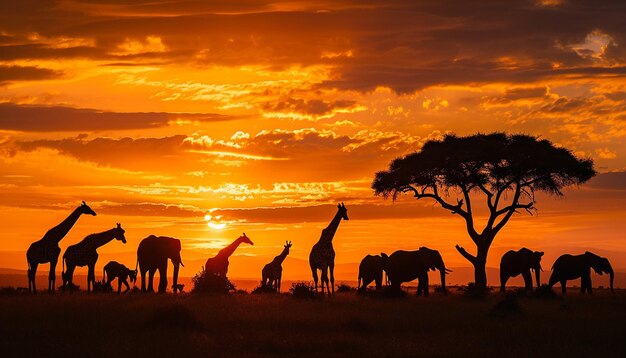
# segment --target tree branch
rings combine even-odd
[[[473,264],[475,264],[476,260],[477,260],[476,257],[470,254],[462,247],[457,244],[455,247],[460,254]]]
[[[505,214],[509,211],[511,210],[515,211],[517,209],[522,209],[529,210],[534,208],[534,201],[533,201],[526,204],[513,204],[502,209],[496,212],[496,217]]]
[[[493,232],[494,237],[505,225],[516,210],[517,206],[520,205],[518,202],[521,192],[521,186],[518,184],[515,189],[515,193],[513,198],[512,203],[508,208],[505,215],[499,223],[494,227]]]

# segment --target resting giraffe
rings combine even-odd
[[[64,270],[62,274],[64,288],[68,285],[72,286],[73,274],[76,266],[88,266],[87,287],[88,293],[93,284],[95,286],[95,267],[98,257],[97,249],[106,244],[114,239],[122,241],[125,245],[126,241],[124,234],[125,232],[118,222],[117,227],[110,230],[99,233],[89,235],[77,244],[69,246],[63,256],[63,262]],[[64,269],[67,264],[67,270]]]
[[[280,292],[281,281],[282,275],[282,264],[285,259],[289,253],[290,248],[293,244],[289,241],[287,241],[281,254],[275,257],[272,262],[266,264],[262,270],[262,286],[270,287],[276,291]]]
[[[219,251],[216,256],[207,260],[205,266],[205,272],[211,274],[219,276],[226,277],[228,270],[229,263],[228,259],[234,252],[241,243],[246,243],[252,245],[254,245],[252,241],[244,234],[238,238],[232,243],[223,249]]]
[[[334,264],[335,252],[332,245],[332,241],[338,227],[342,219],[349,220],[345,205],[342,203],[337,206],[338,210],[334,217],[326,228],[322,230],[321,236],[317,243],[313,247],[309,257],[309,261],[315,285],[315,290],[317,294],[318,279],[317,270],[321,270],[321,283],[322,295],[324,292],[324,284],[325,282],[328,295],[334,294]],[[330,288],[328,278],[328,270],[330,270]]]
[[[27,252],[29,292],[36,293],[36,289],[35,278],[38,265],[44,263],[50,263],[49,284],[48,291],[54,293],[56,277],[55,270],[60,252],[59,243],[67,234],[82,214],[97,215],[83,200],[81,205],[74,210],[63,222],[49,230],[42,239],[31,244]]]

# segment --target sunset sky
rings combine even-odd
[[[616,271],[626,272],[626,4],[622,1],[521,0],[517,1],[266,1],[17,0],[0,2],[0,268],[26,269],[25,249],[68,215],[84,199],[99,215],[81,218],[61,244],[62,250],[90,233],[112,229],[120,221],[129,243],[112,242],[99,250],[98,278],[105,263],[114,259],[134,268],[137,243],[150,234],[178,237],[183,242],[183,276],[195,275],[207,258],[245,232],[256,245],[241,247],[231,260],[230,277],[260,278],[260,269],[281,251],[286,239],[294,243],[284,267],[287,279],[310,279],[306,262],[311,247],[343,201],[351,221],[341,223],[334,240],[338,277],[356,280],[356,266],[364,255],[427,246],[441,251],[449,268],[470,267],[454,248],[457,243],[474,252],[461,218],[427,201],[402,197],[395,202],[374,196],[370,187],[375,171],[386,169],[391,159],[419,150],[424,142],[452,132],[458,135],[497,131],[532,134],[571,149],[579,157],[592,157],[600,174],[586,185],[566,191],[564,199],[539,195],[537,215],[517,214],[495,240],[487,265],[496,268],[504,251],[523,247],[545,251],[543,266],[547,271],[559,254],[592,251],[610,259]],[[472,277],[450,274],[450,283],[466,283]],[[499,278],[490,275],[489,284],[496,285]],[[47,264],[38,272],[47,274]]]

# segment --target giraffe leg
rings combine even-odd
[[[57,260],[55,260],[50,262],[49,282],[48,292],[54,292],[55,290],[56,270],[56,268]]]
[[[333,297],[334,295],[334,262],[331,262],[329,266],[330,274],[330,280],[332,292]]]
[[[326,290],[329,297],[331,293],[330,292],[328,274],[328,266],[327,266],[323,269],[322,270],[321,276],[322,286],[322,296],[324,293],[324,285],[326,286]]]
[[[63,277],[64,283],[64,287],[67,286],[71,287],[73,284],[73,273],[75,269],[75,266],[71,265],[68,264],[65,274],[65,277]]]
[[[317,295],[318,289],[318,278],[317,269],[312,267],[311,270],[312,270],[312,274],[314,282],[315,292]]]
[[[35,278],[38,265],[38,263],[34,262],[33,262],[29,264],[30,267],[28,271],[29,287],[29,292],[31,292],[31,285],[32,287],[32,292],[36,294],[36,289]]]
[[[280,292],[280,288],[281,284],[282,274],[279,274],[279,275],[276,281],[276,290],[279,294]]]

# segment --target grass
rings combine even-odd
[[[591,297],[572,293],[564,299],[544,300],[530,296],[490,294],[483,299],[470,298],[453,292],[447,296],[433,294],[428,298],[411,295],[401,300],[366,297],[352,292],[338,293],[334,299],[296,300],[290,294],[262,295],[241,294],[221,295],[183,294],[178,295],[129,293],[125,295],[76,293],[50,295],[46,294],[30,295],[16,292],[0,295],[0,353],[4,356],[148,356],[265,356],[455,356],[506,357],[547,356],[587,356],[626,357],[626,343],[624,339],[626,316],[626,291],[618,290],[614,296],[604,290],[596,290]]]

